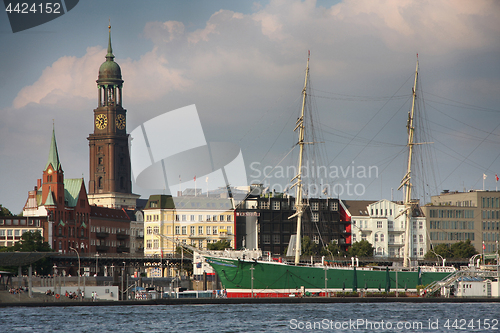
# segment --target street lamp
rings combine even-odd
[[[122,281],[121,292],[121,300],[123,300],[125,291],[124,288],[124,282],[125,268],[126,262],[123,262],[123,266],[124,264],[122,271],[122,276],[121,283]]]
[[[99,255],[96,251],[95,258],[96,256],[96,271],[95,275],[97,279],[98,269],[98,259]]]
[[[80,278],[81,266],[80,257],[78,252],[75,248],[71,247],[69,247],[71,251],[72,250],[75,251],[77,255],[78,259],[79,266],[78,271],[78,286],[79,298],[81,294],[80,285]]]

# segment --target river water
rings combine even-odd
[[[2,332],[122,332],[146,333],[157,332],[312,332],[316,331],[347,332],[500,332],[500,303],[481,303],[443,304],[427,303],[421,304],[407,303],[347,304],[250,304],[230,305],[122,306],[52,307],[2,308],[0,312],[0,326]]]

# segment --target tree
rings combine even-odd
[[[302,239],[301,243],[302,251],[302,255],[318,255],[320,250],[320,249],[319,245],[312,241],[309,237],[310,236],[304,236]]]
[[[12,247],[12,251],[27,252],[51,252],[52,250],[49,244],[44,241],[43,237],[40,232],[36,231],[29,231],[22,234],[20,241],[15,243]]]
[[[9,247],[3,249],[4,252],[51,252],[52,250],[49,244],[44,241],[43,237],[40,232],[36,231],[29,231],[22,234],[20,241],[15,243],[13,246]],[[33,264],[33,268],[38,274],[45,275],[50,274],[52,266],[48,258],[44,258],[39,260]]]
[[[12,216],[13,215],[10,211],[10,210],[6,208],[1,205],[0,206],[0,217],[8,216]]]
[[[333,243],[331,243],[321,249],[320,254],[324,256],[336,256],[343,255],[345,254],[338,245],[339,244]]]
[[[437,255],[441,256],[443,258],[452,258],[453,254],[451,250],[449,245],[444,243],[442,243],[433,247],[433,250],[431,247],[431,250],[427,252],[424,258],[428,259],[432,259],[438,257]]]
[[[474,247],[469,239],[468,238],[465,242],[463,241],[458,242],[451,245],[451,249],[454,258],[470,258],[474,255],[478,253]]]
[[[227,248],[231,248],[231,245],[229,241],[225,240],[220,240],[215,243],[208,243],[207,245],[207,249],[210,250],[224,250]]]
[[[365,257],[372,257],[373,255],[374,249],[372,245],[372,244],[365,240],[360,240],[362,241],[356,242],[349,248],[348,253],[348,254],[352,256]]]
[[[470,240],[466,240],[465,242],[463,241],[458,242],[451,245],[443,243],[439,244],[435,246],[433,251],[429,251],[425,256],[426,259],[431,259],[436,257],[435,253],[439,255],[444,258],[469,258],[478,253],[472,244]]]

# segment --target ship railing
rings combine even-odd
[[[498,274],[494,271],[488,271],[472,269],[463,270],[457,271],[449,275],[442,280],[433,282],[428,286],[426,288],[426,296],[430,296],[438,290],[444,287],[446,287],[455,282],[459,279],[463,277],[471,277],[492,278],[496,278]]]

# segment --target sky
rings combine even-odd
[[[444,190],[483,189],[496,190],[495,175],[500,173],[500,1],[425,0],[263,1],[103,1],[85,0],[61,17],[29,30],[12,33],[6,13],[0,13],[0,204],[18,214],[45,167],[54,123],[60,160],[67,179],[83,177],[88,187],[89,171],[88,135],[93,132],[93,109],[97,107],[97,77],[99,65],[105,60],[110,20],[115,61],[120,65],[124,82],[123,105],[127,112],[127,132],[131,131],[152,118],[195,103],[206,142],[228,142],[240,147],[246,167],[248,183],[262,182],[271,188],[284,189],[292,176],[278,170],[296,162],[297,148],[290,152],[298,138],[293,131],[300,109],[306,62],[310,49],[310,95],[316,118],[315,129],[321,133],[316,145],[322,157],[316,163],[329,170],[319,186],[337,185],[335,196],[348,200],[403,199],[403,194],[397,189],[406,171],[407,120],[418,53],[419,69],[418,93],[423,145],[415,168],[421,171],[421,190],[416,195],[424,201]],[[133,182],[133,192],[145,197],[163,190],[143,188]],[[272,177],[262,179],[265,167]]]

